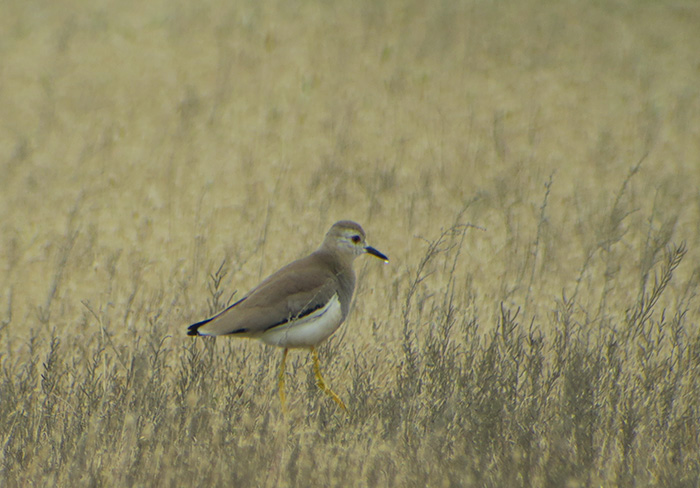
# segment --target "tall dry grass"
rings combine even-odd
[[[0,486],[18,486],[697,486],[700,482],[700,343],[698,299],[700,215],[700,86],[697,82],[700,8],[693,1],[569,3],[457,1],[451,2],[73,2],[66,0],[43,5],[6,0],[0,20],[0,373]],[[292,352],[288,372],[289,415],[281,416],[275,381],[281,353],[256,342],[186,338],[184,326],[224,307],[278,267],[314,248],[331,222],[347,217],[363,223],[372,244],[391,256],[390,266],[359,260],[356,302],[346,325],[320,349],[325,378],[348,404],[347,416],[317,390],[307,353]]]

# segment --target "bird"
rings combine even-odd
[[[347,318],[350,308],[356,280],[352,264],[359,255],[368,254],[387,262],[390,258],[366,243],[366,233],[360,225],[350,220],[341,220],[331,225],[322,243],[314,252],[283,267],[265,279],[243,297],[216,315],[187,327],[187,334],[191,336],[226,336],[256,338],[266,344],[284,348],[278,378],[279,395],[282,411],[285,412],[285,365],[288,352],[290,348],[308,348],[311,353],[317,386],[341,408],[347,412],[347,407],[337,394],[326,384],[321,373],[319,358],[316,347],[331,336]]]

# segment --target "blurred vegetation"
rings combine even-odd
[[[0,377],[0,486],[25,486],[700,486],[700,310],[697,298],[700,269],[700,162],[699,5],[691,1],[576,3],[458,1],[424,2],[82,2],[63,0],[44,5],[9,0],[0,16]],[[187,338],[185,326],[222,308],[280,266],[314,249],[331,223],[345,217],[362,223],[372,244],[392,258],[389,266],[359,259],[356,302],[347,323],[320,349],[325,379],[349,406],[347,415],[317,389],[308,353],[292,351],[288,365],[288,416],[282,416],[275,386],[281,352],[253,341]]]

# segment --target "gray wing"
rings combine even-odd
[[[232,334],[255,337],[269,329],[286,323],[291,320],[308,314],[324,306],[337,291],[337,280],[326,267],[318,265],[311,255],[288,265],[266,279],[246,296],[216,316],[188,327],[188,335],[221,335]]]

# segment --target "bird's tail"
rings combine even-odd
[[[198,332],[199,328],[211,321],[214,317],[198,322],[187,327],[187,335],[190,336],[194,336],[203,335]]]

